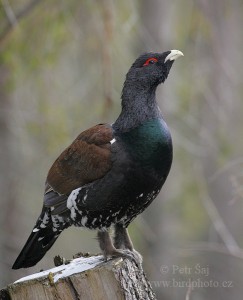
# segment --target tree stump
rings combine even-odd
[[[76,300],[80,299],[89,300],[136,300],[157,299],[142,269],[138,268],[135,263],[127,259],[119,258],[107,261],[104,261],[103,256],[93,256],[86,258],[83,257],[72,260],[69,264],[56,267],[52,269],[31,275],[20,279],[12,284],[8,285],[5,289],[1,290],[0,295],[1,300],[65,300]]]

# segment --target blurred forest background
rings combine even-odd
[[[101,122],[113,122],[120,112],[120,95],[126,72],[140,52],[180,49],[186,55],[174,64],[168,79],[158,90],[158,100],[166,121],[171,130],[174,143],[174,159],[172,169],[162,192],[145,213],[137,218],[129,228],[135,247],[144,256],[144,267],[159,299],[173,300],[192,299],[242,299],[243,289],[243,118],[243,0],[237,0],[165,0],[129,0],[124,1],[102,0],[65,1],[15,0],[1,0],[0,5],[0,188],[0,283],[1,287],[25,275],[52,267],[54,255],[59,254],[67,258],[80,251],[99,252],[94,232],[72,228],[63,232],[51,250],[39,264],[31,269],[15,271],[11,270],[12,265],[27,239],[41,210],[45,177],[51,164],[60,153],[82,130]]]

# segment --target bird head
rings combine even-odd
[[[146,89],[155,88],[160,84],[164,82],[168,76],[170,70],[175,60],[181,56],[184,56],[182,52],[178,50],[171,50],[162,53],[158,53],[152,52],[145,53],[138,57],[133,64],[127,74],[126,79],[126,83],[130,83],[138,88],[142,88]]]

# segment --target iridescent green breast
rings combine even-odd
[[[151,168],[158,172],[162,176],[166,175],[167,176],[171,166],[172,160],[172,142],[170,133],[168,128],[166,124],[163,119],[152,119],[133,129],[128,132],[120,134],[126,149],[134,160],[144,169]]]

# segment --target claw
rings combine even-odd
[[[133,247],[130,251],[130,249],[117,249],[115,248],[107,231],[99,231],[98,233],[98,237],[100,245],[100,247],[103,252],[106,261],[108,258],[112,258],[119,257],[127,258],[130,260],[135,262],[139,269],[142,269],[142,257]]]
[[[135,250],[132,251],[127,249],[117,249],[113,248],[115,249],[111,252],[109,253],[104,253],[104,256],[107,261],[108,257],[115,258],[122,257],[120,258],[128,259],[132,261],[137,265],[139,269],[142,269],[142,262],[143,260],[141,255]]]

